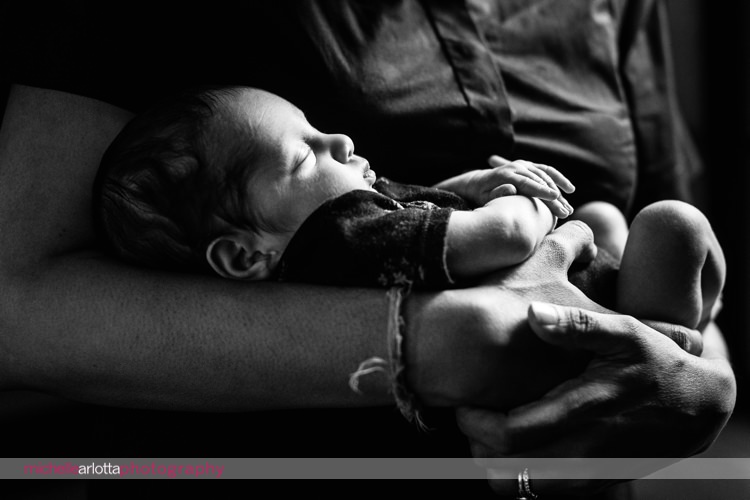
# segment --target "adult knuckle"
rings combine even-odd
[[[621,340],[631,346],[631,351],[635,353],[647,354],[650,349],[649,339],[651,338],[651,335],[643,335],[645,325],[639,320],[632,316],[622,316],[623,320],[622,325],[622,330],[625,335],[621,336]]]
[[[581,309],[571,309],[571,311],[569,314],[571,323],[575,325],[577,330],[587,333],[595,331],[597,328],[597,323],[595,319],[589,314],[585,311]]]
[[[681,326],[669,324],[667,328],[667,335],[679,346],[684,350],[689,350],[691,346],[691,341],[690,336]]]
[[[623,330],[631,337],[638,336],[642,327],[642,323],[631,315],[626,315],[622,317]]]
[[[560,235],[553,233],[546,237],[539,249],[537,253],[542,254],[546,263],[550,265],[554,268],[558,268],[567,262],[567,253],[565,244],[560,239]]]
[[[593,240],[593,232],[589,226],[585,222],[578,220],[571,220],[564,225],[568,226],[571,230],[580,232],[584,237],[589,238]]]

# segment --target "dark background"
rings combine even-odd
[[[670,17],[677,91],[683,114],[704,162],[705,170],[702,181],[695,186],[699,206],[708,214],[725,252],[728,264],[728,276],[724,296],[724,308],[718,320],[730,346],[740,388],[739,407],[747,412],[750,408],[747,386],[750,375],[750,337],[747,332],[750,321],[749,299],[750,271],[747,262],[750,219],[750,90],[750,3],[743,0],[667,0]]]

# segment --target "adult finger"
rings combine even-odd
[[[491,442],[492,454],[484,455],[481,449],[473,450],[475,456],[506,456],[511,454],[510,447],[503,442],[503,434],[501,431],[507,418],[505,412],[498,411],[474,407],[460,407],[456,409],[456,420],[460,431],[472,441],[478,443],[483,443],[488,446]]]
[[[574,262],[584,263],[592,261],[596,257],[597,251],[593,234],[589,226],[580,221],[575,220],[567,222],[556,229],[545,238],[536,253],[553,267],[567,272]]]
[[[601,377],[577,377],[560,384],[540,398],[505,413],[467,409],[456,414],[461,417],[462,431],[469,437],[482,443],[492,443],[492,447],[502,456],[510,456],[521,451],[535,448],[550,440],[559,440],[559,435],[571,431],[579,422],[574,415],[584,415],[594,407],[606,407],[618,401],[622,394],[620,382],[621,372],[616,368],[612,377],[609,373]],[[600,357],[615,356],[619,361],[623,353],[630,355],[635,352],[634,359],[639,359],[645,347],[641,344],[639,336],[632,334],[638,324],[636,320],[630,317],[597,313],[575,308],[535,302],[529,306],[528,317],[532,330],[544,341],[562,348],[595,353]],[[648,329],[644,324],[639,328]]]
[[[528,317],[530,326],[536,335],[546,342],[562,348],[593,353],[586,373],[599,373],[599,376],[582,376],[571,379],[558,386],[537,400],[517,408],[508,413],[501,426],[496,427],[495,441],[503,441],[507,452],[511,453],[536,447],[562,433],[569,432],[596,408],[604,409],[616,407],[623,399],[624,391],[633,391],[653,383],[647,374],[632,368],[648,359],[654,342],[660,342],[657,332],[629,316],[599,313],[578,308],[534,302],[529,306]]]
[[[541,339],[550,344],[572,350],[583,350],[603,354],[614,354],[626,349],[631,349],[638,339],[634,334],[639,328],[644,329],[650,328],[629,316],[599,313],[575,307],[568,307],[533,301],[528,310],[528,317],[531,328]]]
[[[472,455],[478,465],[485,468],[491,488],[500,495],[509,497],[519,492],[518,475],[527,468],[532,492],[542,497],[548,494],[590,494],[619,481],[610,479],[594,466],[601,461],[596,459],[569,458],[569,457],[586,457],[586,448],[577,446],[578,441],[588,441],[577,434],[572,441],[558,433],[557,437],[567,441],[561,448],[555,439],[555,446],[550,447],[545,444],[522,455],[512,453],[512,448],[504,445],[504,439],[508,433],[503,432],[505,425],[504,413],[480,408],[463,407],[456,410],[456,418],[459,428],[468,438]],[[561,457],[560,449],[571,452]],[[635,473],[632,477],[641,477]]]
[[[701,356],[703,349],[703,337],[699,331],[682,326],[655,320],[645,320],[641,319],[640,321],[655,330],[671,339],[685,351],[696,356]]]
[[[592,431],[594,425],[604,429],[636,430],[641,429],[660,429],[665,432],[695,425],[695,419],[687,408],[682,415],[676,414],[675,400],[694,401],[680,392],[705,392],[698,382],[682,387],[678,385],[689,375],[686,356],[669,340],[652,328],[629,316],[593,312],[574,307],[567,307],[534,302],[530,305],[528,316],[532,331],[541,339],[557,347],[586,351],[592,356],[584,373],[561,384],[537,400],[511,410],[493,430],[492,442],[503,442],[503,451],[508,454],[523,453],[554,443],[554,449],[568,451],[568,446],[562,446],[560,436]],[[652,417],[660,411],[674,420],[666,428]],[[622,453],[634,453],[633,442],[623,438],[618,444]],[[580,440],[587,454],[598,450],[596,440]],[[680,446],[679,441],[665,434],[660,443],[665,446]],[[651,452],[658,452],[655,442]],[[644,433],[639,438],[648,439]],[[485,434],[485,442],[491,438]]]
[[[638,320],[629,316],[598,313],[577,308],[535,302],[530,305],[528,314],[531,327],[542,339],[552,344],[579,350],[583,349],[603,354],[617,352],[625,344],[631,345],[638,340],[634,334],[640,329],[644,334],[646,328],[660,333],[673,341],[686,352],[699,356],[702,351],[702,337],[699,331],[682,326],[656,320]]]

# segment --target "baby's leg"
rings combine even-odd
[[[726,269],[723,253],[709,222],[699,210],[688,204],[676,201],[662,201],[648,206],[638,214],[632,224],[622,260],[618,280],[617,298],[619,311],[640,318],[666,321],[694,328],[704,326],[710,319],[711,311],[723,287]]]
[[[622,257],[628,235],[628,226],[625,218],[618,208],[611,204],[604,202],[597,201],[584,204],[575,210],[574,214],[569,218],[583,221],[591,228],[594,235],[595,244],[600,247],[605,249],[619,261]]]

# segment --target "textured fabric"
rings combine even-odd
[[[460,197],[441,190],[397,184],[381,178],[372,186],[377,192],[359,190],[350,192],[326,202],[309,217],[295,234],[281,259],[278,276],[280,281],[302,281],[323,284],[380,287],[400,286],[420,288],[446,288],[454,285],[445,262],[448,220],[453,209],[467,209],[467,205]]]

